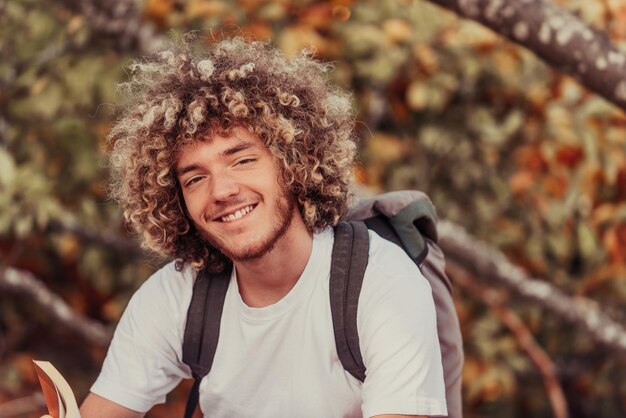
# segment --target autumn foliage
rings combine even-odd
[[[619,323],[626,317],[626,114],[582,87],[574,79],[552,70],[528,51],[514,45],[490,31],[421,0],[332,0],[328,1],[264,0],[146,0],[139,12],[141,24],[154,28],[154,36],[176,37],[192,29],[209,39],[237,35],[270,40],[290,55],[309,48],[319,59],[334,63],[333,81],[351,92],[358,112],[357,127],[361,141],[356,178],[366,192],[416,188],[431,195],[440,217],[461,224],[474,235],[504,252],[512,262],[574,297],[588,297]],[[126,79],[125,64],[146,52],[113,31],[105,32],[92,24],[80,1],[41,2],[22,0],[0,4],[0,263],[32,272],[80,314],[113,327],[133,291],[161,262],[138,249],[122,224],[118,208],[107,197],[107,170],[103,143],[117,102],[115,84]],[[466,417],[554,417],[542,375],[506,316],[513,314],[547,355],[565,395],[571,417],[622,417],[626,412],[626,365],[621,357],[594,346],[584,333],[538,306],[519,302],[496,283],[483,283],[504,303],[488,305],[477,293],[459,283],[455,296],[465,342],[464,401]],[[0,289],[0,407],[9,400],[28,399],[38,387],[29,358],[46,358],[56,363],[83,397],[105,354],[104,348],[79,339],[27,300]],[[626,6],[619,0],[559,0],[560,4],[607,33],[619,47],[626,47]],[[181,415],[187,385],[174,392],[169,402],[148,414],[153,418]],[[40,416],[32,408],[12,417]]]

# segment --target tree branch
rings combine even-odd
[[[509,262],[503,253],[490,247],[485,243],[469,235],[464,228],[447,221],[440,221],[438,227],[440,245],[448,259],[460,265],[476,277],[496,285],[504,286],[517,295],[533,303],[537,304],[561,318],[576,325],[584,330],[586,334],[596,342],[622,355],[626,355],[626,329],[601,311],[595,302],[581,297],[574,298],[565,294],[557,288],[544,281],[529,277],[518,267]]]
[[[53,293],[38,279],[30,272],[9,267],[0,266],[0,290],[17,294],[22,294],[26,296],[49,314],[53,320],[61,324],[90,342],[101,347],[107,347],[112,336],[111,332],[99,323],[81,316],[72,310],[63,299]]]
[[[463,288],[475,298],[485,303],[500,320],[514,335],[520,346],[535,365],[542,376],[555,418],[568,418],[568,408],[565,395],[558,378],[556,367],[548,355],[536,341],[528,328],[513,311],[507,308],[494,291],[478,284],[475,279],[465,270],[454,262],[448,262],[446,270],[450,272],[455,284]]]
[[[515,1],[497,0],[427,0],[482,24],[514,42],[525,47],[534,53],[552,67],[575,77],[585,86],[626,111],[626,55],[614,45],[605,33],[591,27],[569,11],[548,0],[519,0]]]
[[[72,222],[56,220],[51,220],[48,225],[48,230],[54,232],[67,232],[75,235],[87,242],[101,245],[114,250],[131,257],[138,257],[144,259],[152,256],[148,251],[141,248],[135,239],[123,237],[115,233],[99,231],[90,229]]]

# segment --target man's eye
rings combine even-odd
[[[254,158],[245,158],[240,160],[236,163],[239,165],[243,165],[251,163],[257,160]]]
[[[199,175],[188,180],[185,184],[186,187],[188,187],[196,183],[202,179]]]

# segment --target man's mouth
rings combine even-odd
[[[219,220],[222,222],[226,222],[226,223],[234,221],[240,219],[249,213],[254,209],[256,205],[248,205],[234,212],[220,217]]]

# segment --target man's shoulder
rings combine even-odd
[[[176,269],[176,263],[172,261],[166,264],[154,272],[137,290],[133,295],[133,299],[139,301],[158,299],[186,299],[190,294],[196,274],[195,270],[189,266],[185,266],[181,269]]]
[[[404,274],[411,275],[419,274],[419,270],[416,265],[401,247],[390,241],[381,237],[374,230],[369,230],[370,243],[369,254],[368,267],[379,269],[392,275]]]

